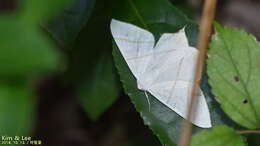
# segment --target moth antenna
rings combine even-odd
[[[148,104],[149,108],[149,113],[151,110],[151,106],[150,101],[148,95],[146,91],[144,91]]]

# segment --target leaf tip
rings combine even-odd
[[[220,23],[219,23],[216,21],[213,22],[215,30],[216,33],[221,32],[223,28]]]

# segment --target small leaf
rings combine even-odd
[[[234,29],[227,27],[222,28],[219,24],[215,23],[216,33],[212,38],[212,42],[210,43],[209,58],[207,61],[208,67],[207,71],[210,79],[209,82],[212,88],[212,91],[221,105],[222,109],[235,121],[243,126],[248,127],[246,128],[254,129],[260,126],[260,91],[258,88],[260,85],[260,62],[259,58],[260,54],[260,44],[256,40],[254,36],[248,34],[242,30]]]
[[[198,29],[197,25],[192,22],[170,4],[168,0],[130,0],[120,1],[122,0],[114,2],[118,5],[114,5],[113,10],[113,18],[133,24],[148,30],[153,33],[158,40],[162,33],[169,32],[175,32],[185,26],[186,26],[186,32],[190,45],[195,46],[197,41]],[[113,48],[113,54],[116,66],[118,70],[122,84],[124,88],[126,94],[128,94],[137,111],[139,112],[144,121],[144,123],[150,127],[154,133],[159,139],[163,145],[168,146],[174,146],[178,141],[179,134],[181,130],[180,128],[183,119],[177,114],[159,101],[155,97],[148,95],[151,103],[151,110],[149,111],[148,103],[144,92],[139,90],[137,87],[136,79],[135,78],[129,69],[125,61],[116,45],[114,43]],[[202,81],[202,89],[207,99],[208,106],[210,111],[212,125],[228,123],[229,121],[220,110],[218,106],[213,99],[211,94],[209,92],[209,88],[207,84],[207,76],[204,75]],[[202,129],[194,126],[194,132],[196,133]]]
[[[31,89],[29,88],[27,84],[23,83],[15,82],[2,82],[1,80],[0,85],[0,135],[3,136],[18,136],[25,135],[29,134],[30,129],[33,119],[35,103],[32,93]]]
[[[72,4],[71,2],[70,5],[66,7],[62,14],[61,14],[55,18],[50,21],[47,26],[47,29],[58,42],[63,47],[67,45],[75,40],[78,34],[86,23],[91,13],[95,3],[95,0],[74,0]]]
[[[36,73],[50,71],[51,71],[58,67],[60,55],[56,50],[55,52],[55,47],[37,28],[33,27],[28,28],[20,23],[14,19],[2,17],[0,19],[1,22],[0,27],[0,33],[5,35],[0,35],[0,76],[24,76],[31,75]]]
[[[209,130],[203,130],[197,134],[193,136],[191,142],[190,146],[245,146],[242,136],[237,135],[235,131],[231,128],[224,126],[220,125],[222,126],[215,126],[213,129]]]
[[[95,66],[93,70],[92,68],[92,73],[88,73],[88,79],[84,81],[86,82],[81,82],[79,86],[77,91],[79,99],[80,102],[85,111],[88,115],[88,117],[95,121],[96,120],[105,112],[108,107],[110,107],[119,96],[119,93],[120,89],[118,86],[116,77],[113,66],[112,57],[109,53],[105,52],[103,55],[99,56],[98,61]]]

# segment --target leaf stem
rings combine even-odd
[[[260,130],[239,130],[237,131],[236,132],[236,133],[241,135],[244,134],[260,134]]]
[[[187,110],[188,111],[187,120],[184,120],[182,126],[182,131],[180,137],[178,146],[189,146],[192,128],[191,122],[190,124],[192,113],[193,107],[196,97],[200,82],[200,79],[202,75],[202,71],[204,66],[208,44],[208,42],[212,28],[212,23],[215,15],[215,11],[217,0],[204,0],[204,4],[202,18],[200,29],[199,40],[198,45],[197,47],[199,51],[199,55],[198,55],[195,73],[194,78],[193,86],[191,95],[191,99],[188,105]]]

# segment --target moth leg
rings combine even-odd
[[[147,91],[144,91],[148,104],[149,108],[149,113],[151,110],[151,106],[150,101],[148,96]]]

